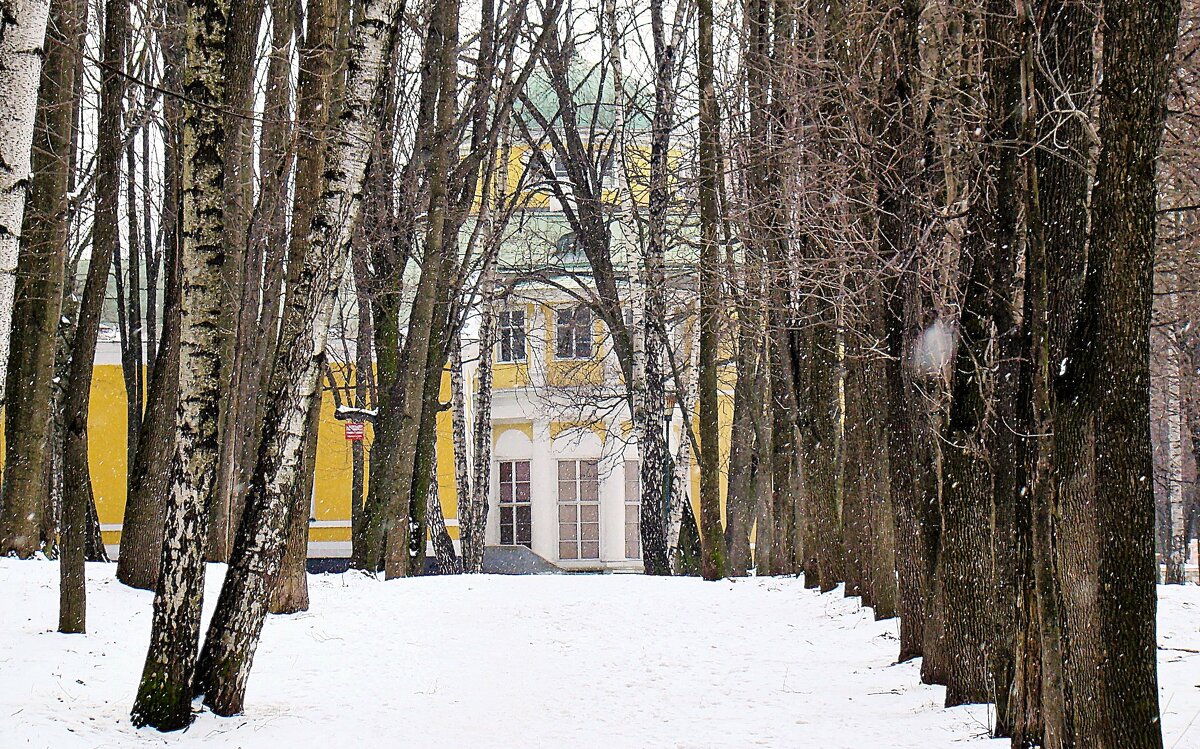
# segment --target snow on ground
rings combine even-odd
[[[204,713],[184,735],[132,729],[128,714],[148,642],[151,596],[116,583],[113,565],[89,565],[89,635],[56,634],[57,567],[49,562],[0,562],[0,742],[5,746],[61,749],[164,746],[233,748],[403,746],[600,748],[699,747],[1004,747],[986,739],[988,708],[980,706],[943,710],[943,689],[919,685],[917,663],[892,665],[897,648],[895,621],[877,623],[854,599],[804,590],[797,580],[751,579],[720,583],[635,576],[443,577],[382,583],[357,573],[310,577],[311,612],[269,619],[251,678],[245,715],[226,720]],[[1167,748],[1200,746],[1200,588],[1163,590],[1161,670]],[[215,601],[221,566],[209,566],[208,607]]]

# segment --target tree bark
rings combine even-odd
[[[718,153],[719,115],[714,84],[713,9],[711,0],[699,0],[697,17],[699,38],[698,83],[700,90],[699,198],[701,235],[700,262],[700,314],[699,372],[700,502],[702,573],[706,580],[718,580],[726,575],[724,535],[721,524],[719,440],[719,393],[717,363],[717,349],[720,340],[721,274],[720,252],[717,245],[719,217],[717,201],[718,183],[721,178]]]
[[[269,612],[273,614],[289,614],[307,610],[309,605],[306,564],[308,556],[309,526],[311,515],[310,508],[313,496],[321,409],[321,395],[319,389],[310,405],[305,428],[306,432],[302,440],[303,456],[299,464],[300,473],[285,501],[290,507],[285,533],[283,554],[279,569],[271,584],[271,599]]]
[[[185,728],[191,721],[191,683],[198,645],[210,508],[218,457],[218,424],[221,393],[220,329],[222,297],[220,290],[225,254],[223,239],[223,176],[224,44],[227,10],[224,0],[188,0],[184,89],[189,92],[183,127],[183,188],[179,373],[177,434],[170,472],[172,486],[166,501],[161,570],[154,602],[150,647],[132,713],[132,723],[165,731]]]
[[[164,295],[163,302],[162,336],[155,355],[146,402],[146,412],[136,454],[129,468],[127,500],[124,513],[117,576],[121,582],[135,588],[154,590],[159,578],[166,496],[170,490],[170,464],[174,454],[179,387],[179,356],[181,273],[183,148],[182,137],[182,104],[177,97],[164,97],[162,246]],[[164,60],[163,87],[172,91],[181,89],[184,60],[183,25],[186,18],[186,8],[182,0],[170,0],[163,8],[163,25],[159,35]]]
[[[334,301],[345,269],[353,228],[356,222],[373,133],[379,126],[380,86],[399,26],[400,0],[368,0],[359,6],[350,42],[346,97],[330,148],[321,201],[313,213],[303,265],[289,293],[277,356],[272,369],[271,384],[258,460],[222,592],[207,635],[193,691],[204,696],[204,703],[218,715],[232,715],[241,711],[250,668],[266,614],[267,583],[279,569],[289,512],[288,498],[299,477],[309,410],[319,393],[320,363],[324,352]]]
[[[1092,233],[1084,295],[1085,327],[1094,342],[1083,376],[1096,412],[1096,508],[1099,548],[1099,629],[1104,645],[1099,672],[1100,746],[1115,749],[1157,749],[1162,746],[1156,667],[1156,565],[1153,540],[1154,525],[1153,470],[1149,423],[1149,334],[1156,235],[1156,167],[1166,111],[1165,101],[1180,16],[1180,0],[1107,0],[1103,7],[1103,76],[1100,86],[1100,150],[1092,202]]]
[[[245,428],[241,425],[255,416],[252,399],[248,404],[241,396],[242,363],[253,351],[259,332],[241,312],[248,296],[255,297],[249,287],[259,285],[259,269],[248,264],[253,208],[253,122],[247,114],[252,111],[256,60],[264,0],[242,0],[231,6],[225,46],[224,72],[226,109],[223,114],[225,179],[223,187],[225,204],[224,239],[227,257],[221,277],[222,316],[219,322],[219,342],[222,364],[221,379],[224,395],[221,402],[219,459],[215,492],[210,509],[212,528],[206,553],[209,561],[227,562],[241,504],[242,492],[238,491],[240,441],[237,437]],[[270,184],[264,191],[278,187]]]
[[[11,341],[13,345],[7,373],[4,426],[5,450],[0,528],[0,555],[15,553],[26,556],[38,548],[43,514],[50,501],[49,475],[52,449],[52,382],[70,225],[67,195],[69,189],[76,101],[74,97],[76,60],[69,47],[78,41],[82,26],[75,0],[69,0],[52,5],[45,65],[41,76],[31,173],[33,177],[24,224],[24,240],[17,268]]]
[[[882,285],[886,309],[884,394],[890,497],[894,516],[900,616],[900,662],[922,656],[926,621],[929,572],[925,556],[922,490],[919,484],[912,383],[906,360],[917,328],[916,260],[921,229],[920,203],[922,196],[920,125],[915,86],[920,70],[916,37],[921,8],[917,0],[899,0],[899,17],[890,42],[894,46],[885,59],[882,85],[887,119],[881,123],[876,173],[878,183],[880,252],[889,268]]]
[[[7,382],[10,337],[20,242],[27,196],[30,185],[31,155],[47,26],[50,8],[50,0],[8,0],[0,9],[0,100],[7,102],[0,119],[0,405],[4,402],[4,387]],[[26,547],[12,549],[26,556],[32,552]],[[2,531],[4,547],[10,534]],[[25,529],[38,527],[35,522]]]
[[[433,132],[428,145],[427,175],[429,185],[427,227],[420,265],[421,272],[410,313],[408,331],[400,356],[397,374],[381,394],[380,411],[373,451],[373,477],[367,506],[368,570],[384,566],[386,578],[410,575],[412,486],[424,401],[426,374],[438,295],[442,285],[443,253],[455,240],[445,234],[449,204],[447,179],[455,109],[458,0],[438,0],[432,11],[426,47],[422,86],[426,94],[424,104],[432,97],[437,102],[432,120]],[[387,527],[386,545],[383,539],[385,523]]]

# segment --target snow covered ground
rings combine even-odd
[[[804,590],[796,580],[754,579],[712,584],[692,579],[655,579],[635,575],[429,578],[383,583],[356,573],[311,577],[312,611],[269,620],[251,678],[245,715],[227,720],[204,713],[185,734],[167,736],[130,727],[128,715],[148,639],[151,596],[116,583],[113,565],[89,565],[89,635],[56,634],[57,568],[53,563],[4,560],[0,560],[0,746],[56,749],[171,746],[244,748],[389,746],[611,748],[666,747],[1004,747],[986,739],[988,708],[981,706],[943,710],[942,689],[919,685],[917,663],[891,665],[897,649],[895,621],[878,623],[852,599]],[[1166,747],[1200,748],[1200,588],[1162,590],[1160,659]],[[214,603],[222,567],[211,566],[207,603]]]

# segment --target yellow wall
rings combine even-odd
[[[126,498],[126,398],[120,365],[97,365],[94,371],[89,418],[89,462],[100,522],[104,525],[121,524]],[[335,419],[333,394],[325,390],[322,400],[314,492],[314,518],[318,521],[348,521],[351,515],[352,445],[344,437],[344,422]],[[450,413],[445,411],[438,414],[438,481],[443,510],[447,518],[456,518],[455,487]],[[314,527],[310,529],[310,541],[350,541],[350,527]],[[105,543],[119,543],[120,531],[104,532]],[[343,386],[348,369],[335,367],[336,382]],[[449,399],[449,379],[443,377],[441,399]],[[364,445],[369,446],[373,440],[373,426],[367,424]],[[452,525],[449,529],[452,538],[458,538],[458,529]]]

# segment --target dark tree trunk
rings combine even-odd
[[[76,0],[53,3],[47,34],[48,41],[40,86],[32,161],[33,177],[24,220],[23,238],[17,267],[10,357],[8,365],[4,425],[5,451],[2,493],[3,513],[0,517],[0,556],[12,553],[27,557],[40,547],[41,528],[50,502],[49,478],[53,448],[52,384],[70,224],[68,197],[73,162],[68,156],[74,147],[76,55],[70,50],[77,45],[84,26]]]
[[[1180,0],[1110,0],[1103,5],[1103,78],[1100,85],[1100,150],[1092,203],[1092,231],[1084,298],[1085,330],[1093,342],[1081,373],[1096,414],[1096,507],[1099,548],[1099,622],[1104,651],[1099,670],[1101,719],[1097,736],[1105,749],[1159,749],[1162,745],[1156,667],[1156,564],[1154,542],[1153,466],[1149,423],[1150,406],[1149,337],[1156,236],[1156,167],[1166,111],[1165,102],[1180,13]]]
[[[890,266],[882,286],[886,308],[885,327],[884,407],[887,429],[888,483],[894,516],[900,619],[900,661],[922,656],[926,624],[929,572],[923,539],[930,530],[924,527],[915,423],[914,395],[907,360],[916,333],[918,296],[916,273],[922,194],[920,121],[915,83],[920,70],[916,34],[921,5],[915,0],[899,0],[899,18],[891,39],[892,50],[885,58],[883,85],[886,119],[880,125],[877,176],[879,196],[879,231],[881,255]]]
[[[253,121],[244,114],[252,110],[256,59],[264,0],[241,0],[231,5],[225,49],[224,71],[226,106],[223,125],[225,133],[224,156],[225,171],[224,192],[225,205],[224,240],[227,256],[221,280],[223,299],[219,343],[222,363],[221,380],[224,395],[221,402],[220,453],[215,492],[210,512],[212,526],[206,553],[209,561],[227,561],[241,506],[242,492],[238,491],[240,441],[236,436],[244,431],[243,424],[255,416],[254,401],[241,398],[244,359],[251,354],[260,333],[241,312],[248,296],[257,301],[249,287],[260,284],[259,268],[248,263],[253,209]],[[265,186],[265,190],[279,189],[278,184]]]
[[[106,68],[102,77],[96,165],[96,200],[92,250],[71,353],[64,405],[64,458],[62,560],[64,566],[63,579],[70,586],[63,590],[59,627],[74,626],[70,631],[83,631],[85,614],[84,559],[88,506],[94,503],[88,461],[88,412],[97,338],[110,267],[120,248],[118,216],[122,157],[122,111],[125,86],[123,75],[130,9],[123,0],[114,0],[105,6],[103,49]],[[68,538],[66,530],[78,534]]]
[[[176,97],[164,97],[164,125],[162,241],[164,298],[163,303],[162,338],[155,355],[146,402],[146,411],[136,454],[129,468],[128,488],[117,569],[118,580],[132,587],[154,591],[159,578],[166,496],[170,490],[170,465],[174,452],[179,384],[180,293],[180,257],[182,217],[182,104]],[[163,84],[169,90],[178,90],[182,84],[184,3],[180,0],[165,3],[163,27],[159,35],[164,57]]]
[[[1012,336],[1012,276],[1016,273],[1020,223],[1017,162],[1020,123],[1017,118],[1021,94],[1020,59],[1015,30],[1016,8],[1007,0],[989,0],[984,20],[985,114],[981,132],[983,172],[969,211],[961,261],[969,265],[959,321],[959,339],[954,358],[949,416],[943,432],[943,532],[941,544],[941,590],[947,610],[956,612],[946,618],[947,707],[967,703],[1002,702],[1000,692],[1007,692],[1007,673],[1002,684],[993,682],[991,665],[997,647],[1010,647],[995,635],[1016,621],[1010,613],[1000,617],[993,571],[995,542],[991,525],[1012,514],[1005,505],[1016,497],[996,495],[995,471],[1003,464],[1016,464],[1020,454],[997,451],[999,435],[1011,433],[1011,425],[994,424],[992,413],[1004,387],[994,356],[989,353],[999,335]]]
[[[300,475],[291,489],[291,496],[285,499],[290,506],[282,559],[279,569],[271,585],[271,601],[269,611],[274,614],[289,614],[307,610],[309,605],[306,564],[308,556],[309,523],[311,518],[310,508],[313,495],[321,408],[321,396],[319,390],[310,406],[305,428],[306,432],[302,442],[304,453],[300,463]]]
[[[721,170],[718,153],[719,115],[714,81],[713,8],[711,0],[699,0],[697,17],[699,38],[698,83],[700,90],[699,192],[701,241],[699,274],[700,324],[698,390],[699,395],[700,483],[700,521],[703,578],[714,581],[725,576],[725,547],[721,519],[720,494],[719,405],[717,354],[720,339],[722,266],[718,244],[719,214],[717,199]]]

